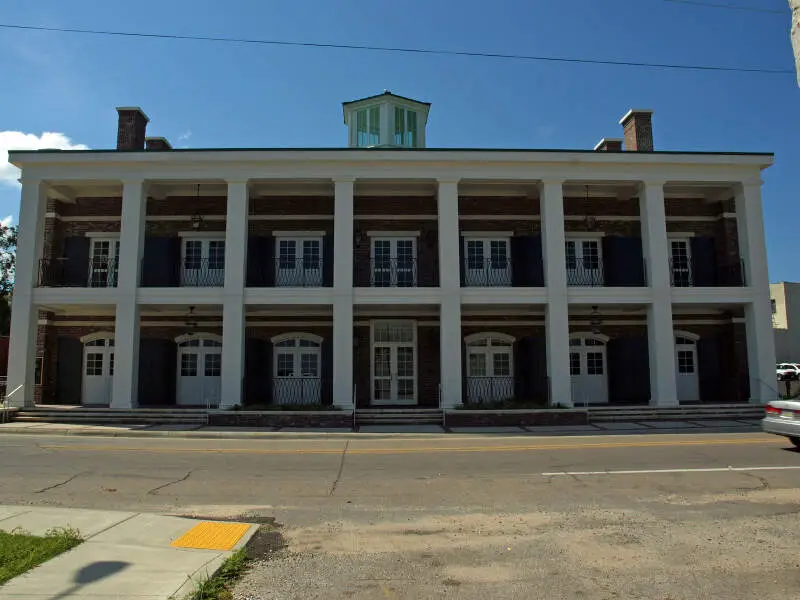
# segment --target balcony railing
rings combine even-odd
[[[605,285],[605,281],[603,265],[602,261],[597,257],[588,258],[584,257],[568,257],[566,267],[567,285],[579,287],[601,287]]]
[[[180,267],[180,285],[186,287],[218,287],[224,285],[224,261],[204,259],[194,259],[192,260],[184,260]]]
[[[467,402],[474,404],[514,399],[515,394],[515,381],[513,376],[481,377],[483,376],[469,376],[465,378]]]
[[[438,284],[435,261],[421,262],[416,258],[374,258],[367,261],[357,261],[355,267],[355,277],[356,285],[362,287],[384,287],[388,288],[419,287],[434,287]]]
[[[310,405],[323,403],[326,395],[323,383],[323,379],[319,377],[308,376],[298,377],[291,376],[289,377],[274,377],[272,381],[272,399],[274,404]]]
[[[274,271],[274,282],[275,287],[319,287],[323,286],[323,263],[321,257],[311,258],[291,258],[281,257],[275,260]]]
[[[464,266],[464,285],[467,287],[507,287],[512,285],[512,266],[510,258],[507,257],[502,259],[484,259],[466,258]]]
[[[670,282],[672,287],[742,287],[746,285],[744,274],[744,265],[742,261],[728,265],[717,265],[708,272],[700,273],[695,271],[691,263],[684,260],[669,259],[670,271]]]
[[[117,286],[118,270],[118,264],[116,260],[107,258],[78,261],[67,258],[60,258],[56,259],[40,259],[37,285],[41,287],[88,287],[101,288]]]

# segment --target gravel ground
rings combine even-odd
[[[670,495],[651,500],[647,509],[615,509],[589,505],[562,513],[555,512],[429,516],[403,522],[378,522],[371,524],[340,522],[283,531],[290,545],[271,559],[256,563],[235,589],[236,600],[373,599],[377,598],[410,599],[442,598],[451,599],[618,599],[695,600],[699,598],[782,600],[800,595],[800,490],[760,490],[689,498]]]

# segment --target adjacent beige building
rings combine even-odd
[[[776,357],[778,362],[800,362],[800,283],[780,282],[770,285],[770,292],[772,308],[772,320],[775,337]]]

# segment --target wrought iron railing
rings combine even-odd
[[[58,258],[56,259],[43,259],[39,261],[39,267],[37,285],[41,287],[116,287],[118,278],[118,262],[114,259],[103,258],[78,261],[67,258]]]
[[[180,285],[186,287],[218,287],[224,285],[224,261],[216,259],[184,259],[180,266]]]
[[[669,262],[670,274],[670,282],[672,287],[742,287],[746,285],[743,261],[726,265],[717,265],[712,273],[699,278],[691,264],[688,260],[670,258]]]
[[[306,257],[296,258],[279,257],[275,259],[274,268],[274,282],[275,287],[320,287],[324,285],[323,280],[323,263],[321,257],[311,258]]]
[[[421,278],[419,261],[415,258],[374,258],[363,265],[367,267],[367,272],[365,273],[362,265],[357,264],[357,281],[358,285],[373,287],[427,287],[435,285],[434,265],[425,265],[426,267],[430,266],[430,272],[426,272],[425,277]]]
[[[469,376],[465,378],[466,395],[467,403],[476,404],[506,400],[512,400],[515,396],[515,381],[513,376],[486,377],[474,376]]]
[[[465,287],[504,287],[512,285],[512,265],[509,257],[503,258],[492,258],[484,259],[466,258],[464,265],[464,283]]]
[[[323,380],[319,377],[274,377],[272,381],[272,399],[274,404],[309,405],[323,403]]]
[[[601,287],[605,285],[605,281],[603,264],[599,257],[567,257],[566,268],[567,285],[579,287]]]

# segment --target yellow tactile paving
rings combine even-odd
[[[252,525],[241,523],[207,522],[201,522],[192,528],[179,538],[172,542],[170,546],[184,548],[218,550],[231,550]]]

